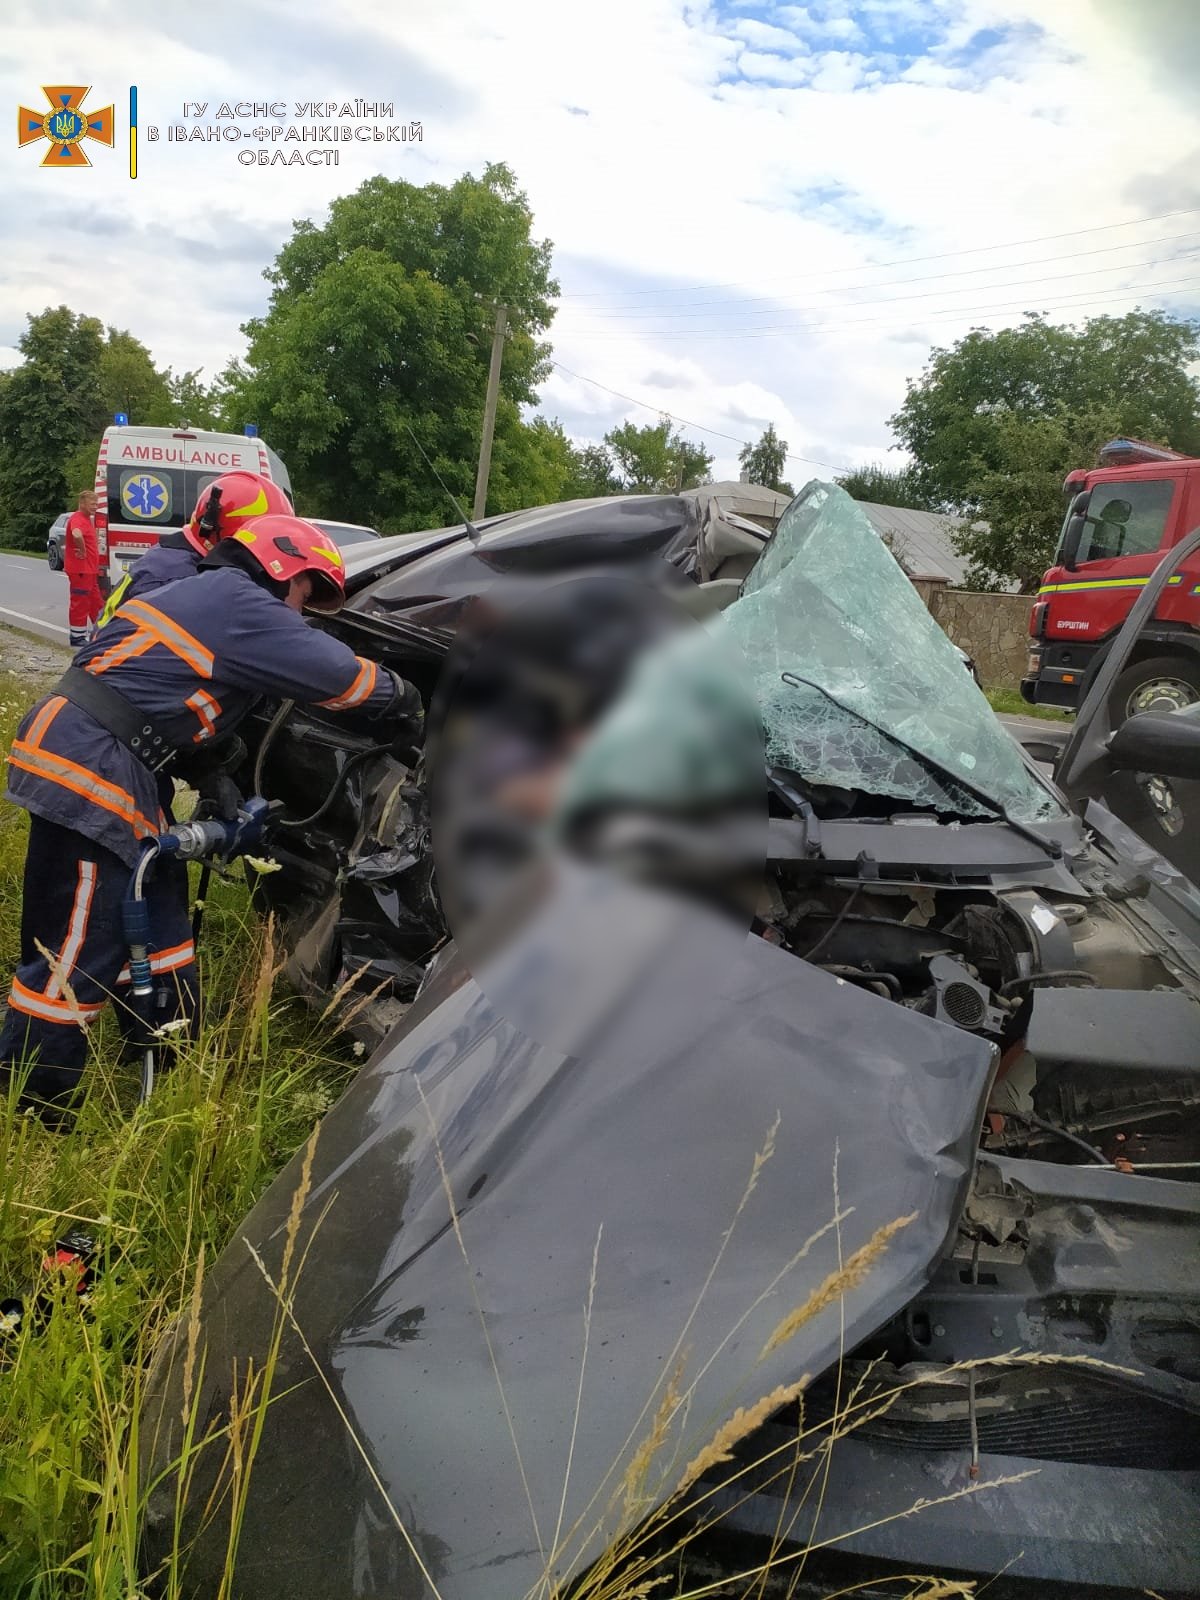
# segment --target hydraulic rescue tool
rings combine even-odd
[[[130,880],[129,891],[122,909],[122,926],[130,954],[130,991],[128,1005],[140,1024],[136,1045],[142,1054],[142,1079],[140,1099],[143,1103],[153,1090],[157,1048],[162,1040],[162,1019],[172,1003],[168,988],[154,980],[149,947],[151,936],[149,911],[145,898],[145,885],[159,860],[202,861],[229,861],[255,847],[268,820],[281,806],[256,795],[243,803],[232,820],[218,818],[178,823],[146,842]]]

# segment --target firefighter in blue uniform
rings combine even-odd
[[[201,491],[189,522],[180,530],[167,533],[141,557],[113,590],[99,615],[99,627],[109,622],[120,605],[179,579],[194,575],[216,544],[260,516],[293,514],[293,506],[284,491],[266,477],[244,470],[223,474]]]
[[[342,557],[314,527],[293,516],[260,517],[217,546],[198,575],[159,588],[150,599],[127,599],[110,624],[80,652],[61,682],[23,720],[10,753],[8,798],[31,813],[19,961],[0,1038],[0,1092],[24,1076],[23,1101],[53,1122],[78,1091],[88,1052],[87,1027],[128,980],[120,910],[144,842],[168,825],[172,773],[194,780],[207,746],[263,694],[372,718],[387,727],[386,737],[414,737],[421,723],[421,702],[414,687],[303,621],[301,608],[334,613],[345,599]],[[155,872],[148,895],[155,943],[151,968],[173,989],[175,1016],[194,1017],[198,996],[194,951],[188,918],[186,868]]]

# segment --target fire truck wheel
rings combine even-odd
[[[1166,712],[1200,701],[1200,665],[1183,656],[1161,656],[1134,662],[1119,676],[1112,689],[1110,704],[1112,724],[1115,728],[1130,717],[1144,711]]]

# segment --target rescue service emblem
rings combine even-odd
[[[112,148],[115,141],[113,104],[96,111],[84,111],[83,102],[91,90],[88,86],[43,86],[43,92],[49,102],[49,109],[45,111],[18,106],[18,145],[22,147],[46,139],[50,145],[40,165],[56,167],[89,167],[91,163],[83,147],[85,140],[95,140]]]
[[[124,510],[133,518],[140,520],[150,520],[160,517],[170,509],[170,494],[167,484],[154,473],[129,473],[123,480],[121,490],[121,500]]]

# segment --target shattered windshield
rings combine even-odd
[[[956,816],[994,816],[1000,808],[1019,821],[1049,820],[1063,814],[1053,795],[1027,768],[1017,745],[997,719],[958,653],[922,602],[903,570],[854,501],[837,487],[813,482],[792,502],[734,602],[708,626],[644,662],[625,697],[583,752],[569,783],[571,804],[611,797],[622,773],[640,796],[678,774],[669,754],[690,726],[676,711],[695,696],[692,678],[711,678],[713,640],[744,660],[761,722],[767,762],[817,784],[871,793]]]
[[[982,792],[1020,821],[1040,820],[1062,815],[1053,795],[1028,771],[1015,742],[996,718],[966,666],[858,505],[840,488],[813,482],[789,505],[770,543],[744,582],[740,598],[717,619],[716,630],[736,642],[748,662],[762,714],[769,761],[817,782],[892,796],[920,806],[967,815],[987,815],[987,806],[911,755],[914,750]],[[783,673],[810,683],[784,682]]]
[[[737,642],[750,668],[762,714],[768,760],[815,782],[888,795],[936,810],[978,816],[989,814],[988,806],[909,754],[914,750],[982,792],[1023,822],[1061,815],[1051,792],[1035,779],[965,665],[866,516],[844,489],[812,482],[793,500],[734,603],[717,620],[717,630]]]

